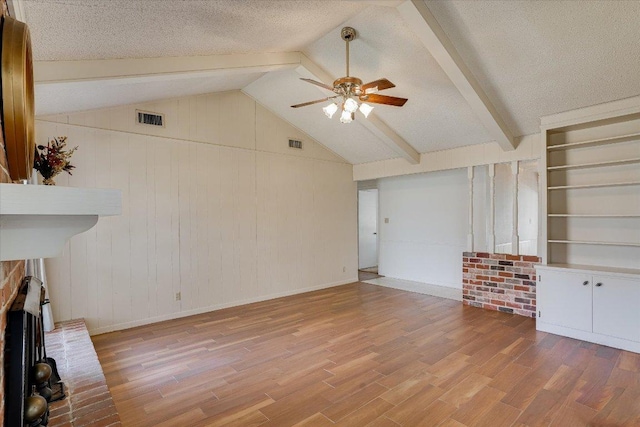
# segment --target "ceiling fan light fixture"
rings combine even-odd
[[[371,111],[372,111],[374,107],[364,103],[362,103],[359,108],[360,111],[364,116],[366,119]]]
[[[358,104],[355,100],[351,98],[347,98],[344,102],[344,104],[343,109],[349,113],[353,113],[358,110]]]
[[[330,119],[331,119],[338,109],[338,105],[336,103],[332,103],[322,108],[326,116]]]
[[[340,122],[343,123],[350,123],[353,121],[353,117],[352,113],[348,112],[347,110],[343,110],[340,118]]]
[[[332,86],[315,80],[300,77],[302,80],[329,91],[333,92],[333,96],[308,102],[292,105],[292,109],[315,104],[338,98],[340,100],[323,108],[325,115],[330,119],[339,110],[341,110],[340,122],[349,123],[355,120],[355,112],[359,109],[366,119],[374,107],[363,102],[401,107],[406,103],[407,99],[392,96],[380,95],[376,93],[396,86],[386,78],[382,78],[363,84],[362,79],[349,75],[349,43],[356,38],[356,31],[351,27],[344,27],[341,32],[341,37],[346,43],[346,76],[338,78],[334,81]]]

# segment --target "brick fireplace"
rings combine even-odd
[[[25,274],[25,265],[24,261],[6,261],[0,263],[0,376],[3,382],[0,386],[0,424],[4,423],[5,408],[4,401],[4,354],[5,342],[4,333],[6,326],[7,316],[7,311],[17,294],[21,282]],[[8,170],[4,139],[1,131],[0,134],[0,182],[5,183],[11,182]],[[8,16],[8,8],[5,0],[0,0],[0,5],[2,16]]]

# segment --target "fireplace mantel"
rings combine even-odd
[[[121,211],[121,191],[113,189],[102,189],[63,187],[38,185],[0,184],[0,261],[55,257],[60,254],[68,239],[93,227],[101,216],[119,215]]]

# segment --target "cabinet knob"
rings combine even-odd
[[[597,287],[601,287],[603,284],[599,282],[598,284],[597,282],[595,286]]]
[[[584,281],[583,284],[583,286],[587,286],[589,283],[589,281]]]

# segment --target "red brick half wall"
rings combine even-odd
[[[479,252],[463,252],[463,303],[470,306],[536,318],[536,279],[534,266],[542,261],[537,256],[498,254]]]

